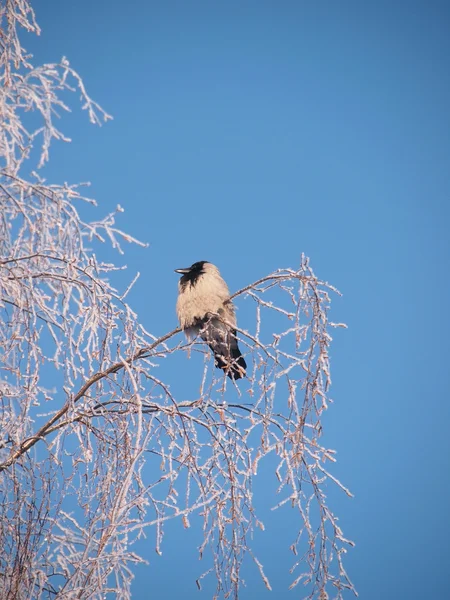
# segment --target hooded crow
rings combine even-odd
[[[206,342],[214,354],[216,367],[221,369],[232,379],[239,379],[246,374],[246,363],[240,352],[236,336],[236,320],[235,313],[228,288],[217,267],[209,262],[205,261],[195,262],[191,267],[174,270],[182,275],[178,284],[179,293],[176,306],[177,315],[181,326],[189,340],[198,335]]]

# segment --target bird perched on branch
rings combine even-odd
[[[216,367],[221,369],[232,379],[240,379],[246,375],[246,363],[239,349],[236,334],[236,317],[228,288],[217,267],[206,261],[200,261],[187,268],[176,269],[175,272],[182,274],[178,284],[179,295],[177,301],[176,309],[179,322],[187,337],[191,339],[198,335],[206,342],[214,354]]]

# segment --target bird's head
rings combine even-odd
[[[197,275],[197,276],[203,273],[204,271],[204,266],[210,264],[208,261],[200,261],[191,265],[190,267],[178,269],[175,269],[175,272],[179,273],[183,275]]]
[[[211,264],[207,261],[199,261],[186,268],[177,269],[174,271],[182,275],[180,282],[183,288],[189,283],[194,286],[198,279],[201,275],[205,274]]]

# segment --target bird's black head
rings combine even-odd
[[[194,286],[197,280],[204,272],[204,265],[209,264],[208,261],[200,261],[193,264],[189,268],[176,269],[175,272],[182,274],[180,281],[183,290],[189,283]]]

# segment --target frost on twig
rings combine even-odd
[[[196,581],[199,587],[208,573],[216,577],[216,596],[237,598],[242,583],[242,567],[247,557],[255,565],[265,587],[271,589],[270,575],[251,546],[253,529],[265,529],[254,508],[252,483],[269,453],[278,459],[272,478],[280,500],[275,508],[292,511],[294,564],[292,586],[305,583],[303,598],[342,598],[345,590],[355,591],[343,565],[344,553],[353,543],[346,539],[324,495],[324,484],[328,481],[350,496],[350,492],[333,474],[334,452],[322,442],[322,417],[329,405],[330,370],[329,351],[333,326],[328,319],[331,296],[338,291],[315,276],[305,256],[296,268],[278,270],[234,293],[234,302],[248,309],[238,334],[249,366],[248,377],[237,389],[215,370],[207,353],[203,376],[193,368],[190,376],[200,384],[200,393],[191,399],[156,367],[204,347],[195,342],[187,344],[177,328],[159,337],[146,331],[125,299],[138,276],[120,293],[111,285],[110,274],[118,268],[99,259],[89,247],[107,241],[121,253],[123,242],[138,242],[115,226],[120,208],[100,221],[82,220],[78,205],[92,202],[78,185],[50,185],[35,172],[31,181],[23,174],[34,144],[41,141],[38,167],[48,160],[51,141],[66,139],[53,123],[57,114],[68,109],[59,95],[75,86],[92,122],[97,123],[109,117],[87,94],[81,80],[66,61],[35,68],[18,40],[18,26],[39,34],[32,9],[26,0],[0,0],[0,548],[0,598],[104,598],[107,593],[130,599],[134,565],[144,561],[133,549],[133,542],[152,531],[155,551],[162,554],[165,522],[179,517],[186,529],[198,514],[203,521],[203,540],[199,550],[207,565]],[[28,130],[22,115],[31,109],[41,121],[36,129]]]
[[[40,33],[33,11],[27,0],[0,0],[0,168],[12,175],[17,175],[37,142],[41,145],[38,169],[49,160],[49,151],[52,140],[71,141],[56,127],[55,120],[63,113],[71,110],[62,99],[63,93],[78,91],[81,99],[82,109],[87,111],[91,123],[99,125],[104,121],[112,118],[88,95],[81,78],[64,56],[58,63],[46,64],[36,67],[31,64],[31,56],[27,54],[21,45],[18,30],[19,26],[31,32]],[[36,118],[27,119],[28,112]],[[33,124],[30,129],[28,122]]]

